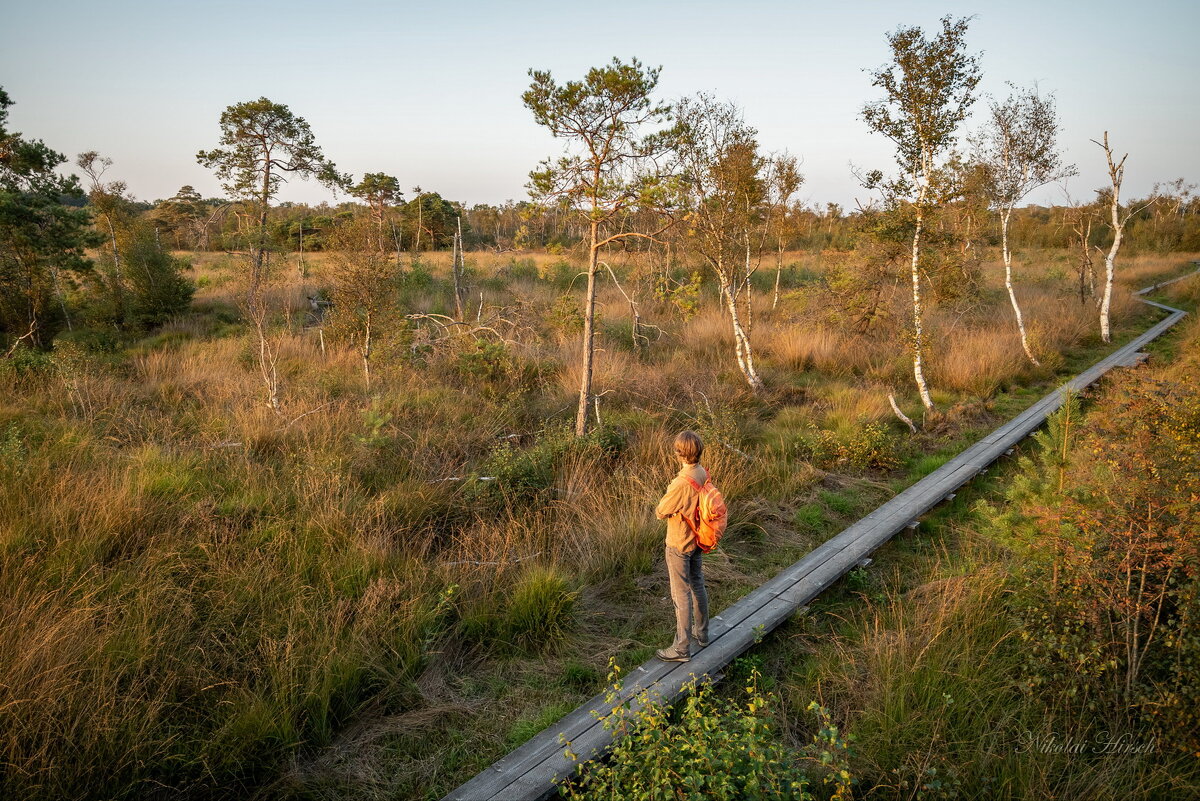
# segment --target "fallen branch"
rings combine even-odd
[[[16,339],[5,354],[4,358],[7,359],[11,357],[19,345],[24,339],[32,337],[37,327],[37,320],[35,319],[31,321],[29,329],[27,333]]]
[[[917,429],[911,419],[906,416],[899,407],[892,392],[888,392],[888,399],[892,409],[895,414],[902,422],[906,424],[912,433],[917,433]]]
[[[451,566],[463,565],[482,566],[496,566],[512,564],[516,564],[540,556],[543,552],[539,552],[523,557],[506,561],[472,561],[468,560],[440,563],[442,567]]]
[[[324,404],[309,411],[303,413],[294,418],[284,426],[283,430],[286,431],[294,424],[303,418],[327,408],[331,404]]]
[[[433,313],[414,313],[405,315],[406,319],[414,321],[428,320],[439,326],[449,336],[448,330],[457,327],[469,328],[463,334],[470,335],[485,332],[492,334],[497,340],[509,345],[516,346],[522,344],[517,340],[510,339],[489,325],[473,324],[455,320],[445,315]],[[515,323],[503,318],[497,318],[487,321],[503,323],[514,329],[518,327]]]

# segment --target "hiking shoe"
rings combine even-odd
[[[696,638],[696,642],[699,648],[705,648],[710,644],[710,640],[706,638],[704,639]]]
[[[656,657],[661,660],[667,662],[687,662],[691,659],[687,654],[682,655],[674,653],[666,649],[658,649],[655,653]]]

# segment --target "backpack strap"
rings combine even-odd
[[[699,501],[694,515],[698,520],[694,522],[690,517],[681,515],[684,520],[693,534],[698,537],[699,533],[698,519],[700,515]],[[686,479],[693,488],[699,495],[703,490],[703,484],[699,484],[689,476],[685,476]],[[707,469],[701,468],[705,472],[704,481],[706,484],[709,478]]]

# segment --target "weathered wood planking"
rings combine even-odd
[[[637,696],[645,690],[653,700],[673,701],[695,677],[716,675],[724,666],[753,645],[763,632],[771,631],[840,578],[879,547],[977,475],[1041,425],[1062,404],[1066,392],[1078,392],[1114,367],[1124,365],[1145,345],[1177,323],[1187,313],[1140,297],[1155,289],[1196,274],[1199,270],[1134,293],[1144,302],[1169,312],[1169,316],[1079,375],[1071,379],[919,481],[910,486],[712,618],[709,645],[686,663],[665,663],[653,659],[629,672],[614,703],[637,702]],[[566,741],[582,762],[602,754],[611,743],[611,734],[603,727],[602,718],[611,711],[611,703],[602,692],[446,796],[445,801],[535,801],[555,793],[555,782],[573,773],[576,763],[564,755]]]

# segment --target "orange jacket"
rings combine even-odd
[[[666,537],[666,545],[686,554],[696,548],[696,537],[684,517],[694,519],[699,503],[699,494],[688,481],[689,477],[699,485],[703,485],[707,476],[706,470],[698,464],[683,466],[671,482],[656,508],[656,518],[667,520]]]

